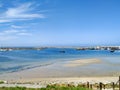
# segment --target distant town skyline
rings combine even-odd
[[[102,45],[109,46],[111,45],[120,46],[120,1],[118,0],[0,0],[0,46],[97,46]]]

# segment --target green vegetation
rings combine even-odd
[[[89,90],[89,89],[78,86],[76,86],[76,87],[72,85],[71,86],[67,86],[53,85],[49,85],[45,88],[33,88],[19,87],[0,87],[0,90]]]
[[[0,84],[3,84],[4,82],[5,81],[0,81]]]

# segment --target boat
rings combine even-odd
[[[115,50],[110,50],[111,53],[115,52]]]
[[[61,53],[65,53],[65,51],[58,51]]]

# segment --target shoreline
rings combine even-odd
[[[101,82],[112,81],[116,81],[118,79],[118,75],[120,75],[120,71],[108,72],[104,71],[104,69],[99,69],[103,67],[98,68],[94,68],[94,65],[100,65],[105,63],[102,60],[94,58],[90,58],[92,59],[83,59],[73,60],[55,63],[53,63],[49,65],[39,66],[32,68],[18,71],[18,72],[5,73],[5,74],[0,75],[0,80],[7,81],[9,83],[36,83],[41,82],[43,84],[47,83],[48,84],[54,82],[54,83],[58,81],[58,82],[62,83],[67,82],[85,82],[89,81],[96,82],[100,81]],[[66,66],[67,65],[69,66]]]

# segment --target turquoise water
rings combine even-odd
[[[117,51],[113,53],[110,52],[105,50],[84,50],[79,51],[71,48],[67,49],[61,48],[47,48],[49,49],[37,50],[20,50],[8,51],[0,52],[0,73],[10,72],[14,72],[20,70],[32,68],[37,67],[43,66],[55,63],[56,62],[63,61],[64,63],[64,61],[80,59],[86,58],[84,59],[95,58],[101,59],[101,60],[110,64],[112,64],[112,67],[109,65],[108,67],[107,64],[104,64],[103,67],[106,67],[106,69],[120,70],[120,52],[118,51]],[[97,68],[101,67],[102,65],[99,66],[98,64],[97,66],[95,65],[90,66],[93,67]],[[59,51],[64,50],[65,52],[66,53],[62,53]],[[113,67],[113,65],[114,65],[116,66]]]

